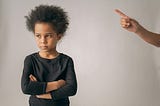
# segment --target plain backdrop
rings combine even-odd
[[[70,98],[71,102],[71,106],[160,106],[160,49],[153,46],[141,40],[138,36],[133,33],[128,32],[122,28],[119,23],[120,17],[113,10],[117,8],[133,18],[137,19],[143,26],[149,30],[160,33],[160,9],[159,7],[160,1],[156,0],[0,0],[0,106],[28,106],[28,96],[23,94],[21,90],[20,83],[22,73],[23,63],[25,56],[38,51],[38,49],[35,44],[33,34],[26,29],[24,16],[26,16],[31,9],[40,4],[45,4],[61,6],[63,8],[67,11],[70,18],[70,26],[65,36],[58,44],[58,51],[71,56],[74,60],[78,83],[78,91],[76,95]]]

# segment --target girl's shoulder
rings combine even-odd
[[[33,58],[34,57],[39,53],[37,52],[30,54],[25,57],[26,58]]]
[[[72,58],[68,55],[63,53],[59,53],[59,55],[63,58],[69,58],[67,59]]]
[[[36,52],[31,54],[30,54],[25,57],[25,61],[28,60],[26,61],[30,61],[36,58],[37,58],[37,54],[39,53]]]
[[[69,61],[73,62],[73,61],[72,57],[68,55],[63,53],[59,53],[59,56],[53,59],[45,59],[40,57],[38,53],[39,52],[35,52],[35,53],[30,54],[25,57],[25,60],[30,61],[44,61],[42,62],[47,61],[48,62],[49,61],[56,62],[54,61],[59,61],[63,63],[64,62],[69,62]]]
[[[66,54],[60,53],[60,57],[62,62],[65,63],[75,64],[74,63],[72,57],[70,57],[70,56]]]
[[[66,54],[62,53],[60,53],[60,55],[61,59],[70,60],[72,61],[73,60],[72,57]]]

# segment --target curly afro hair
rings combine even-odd
[[[57,6],[49,5],[51,6],[47,5],[38,5],[40,6],[36,6],[35,9],[32,9],[28,16],[25,16],[26,20],[26,25],[28,30],[32,32],[34,32],[35,24],[41,22],[45,22],[51,24],[53,28],[56,32],[57,34],[61,34],[63,35],[68,27],[69,23],[68,17],[66,12],[61,8]]]

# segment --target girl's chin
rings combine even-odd
[[[53,52],[55,50],[44,49],[40,49],[40,52]]]
[[[49,52],[49,50],[43,50],[45,49],[41,50],[43,49],[39,50],[42,52]]]

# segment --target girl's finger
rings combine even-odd
[[[34,80],[31,75],[29,77],[31,81],[35,81]]]
[[[31,81],[37,81],[37,80],[32,74],[29,76]]]
[[[37,80],[33,75],[32,78],[35,80],[33,81],[37,81]]]

